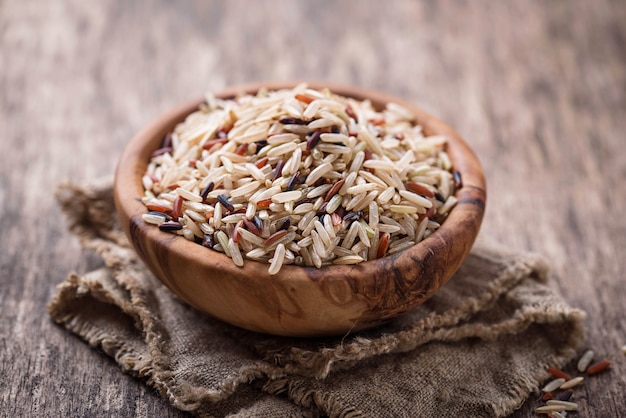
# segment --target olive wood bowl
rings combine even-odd
[[[431,297],[457,270],[469,252],[479,231],[486,204],[486,184],[480,163],[466,142],[446,124],[411,104],[385,94],[359,88],[325,83],[308,83],[311,88],[330,88],[333,92],[360,100],[369,99],[377,109],[392,101],[412,111],[426,134],[441,134],[448,137],[447,151],[454,167],[462,176],[462,187],[456,191],[458,202],[440,228],[432,235],[403,252],[355,265],[341,265],[318,268],[284,265],[277,275],[269,276],[267,264],[246,260],[244,267],[238,267],[225,255],[189,241],[183,237],[163,232],[141,220],[146,209],[139,199],[143,196],[142,176],[145,172],[152,152],[160,146],[163,136],[199,106],[202,100],[196,100],[163,114],[135,135],[123,151],[116,170],[114,191],[117,211],[122,227],[139,256],[150,270],[176,295],[194,307],[226,322],[249,330],[283,336],[320,336],[341,334],[371,327],[411,310]],[[255,93],[261,86],[270,89],[292,88],[297,83],[258,83],[226,89],[216,96],[226,98],[242,93]]]

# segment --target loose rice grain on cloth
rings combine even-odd
[[[431,299],[411,313],[378,328],[337,338],[314,339],[281,338],[253,333],[224,324],[194,310],[178,300],[143,267],[128,244],[116,220],[110,182],[85,185],[66,184],[59,187],[58,198],[69,221],[70,230],[79,237],[83,246],[101,255],[106,267],[81,275],[71,274],[48,305],[51,318],[115,359],[124,372],[143,379],[174,406],[200,416],[333,416],[419,417],[438,416],[442,410],[451,416],[505,416],[521,405],[549,377],[546,366],[561,367],[574,357],[583,337],[583,312],[569,306],[546,286],[548,272],[545,263],[536,255],[508,253],[483,243],[477,244],[458,273]]]

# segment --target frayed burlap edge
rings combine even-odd
[[[267,362],[254,370],[248,370],[235,378],[227,380],[219,391],[210,391],[175,380],[168,368],[168,358],[162,353],[159,340],[164,334],[152,317],[150,306],[145,302],[150,296],[141,292],[143,283],[135,277],[145,275],[145,269],[136,259],[119,227],[113,227],[109,219],[103,219],[102,213],[110,214],[113,203],[110,182],[104,181],[87,187],[67,184],[60,187],[57,196],[65,211],[75,213],[70,219],[70,228],[80,239],[84,247],[94,250],[102,256],[108,268],[114,272],[114,280],[129,293],[130,302],[111,297],[98,282],[89,280],[89,274],[82,279],[76,275],[70,275],[67,282],[60,285],[58,292],[49,305],[49,311],[54,320],[114,358],[125,372],[147,379],[147,383],[156,387],[168,401],[181,410],[196,411],[206,402],[218,402],[235,393],[238,386],[256,380],[265,380],[264,390],[273,394],[287,393],[290,399],[301,406],[318,408],[333,416],[357,416],[358,408],[338,401],[332,393],[321,393],[308,387],[300,377],[307,376],[324,379],[334,372],[345,370],[360,364],[366,364],[374,358],[384,361],[385,356],[410,351],[430,341],[459,341],[468,337],[494,339],[507,333],[523,332],[530,324],[564,321],[573,324],[570,341],[565,344],[567,348],[556,355],[544,357],[545,362],[560,367],[575,355],[575,348],[583,339],[582,321],[585,314],[560,303],[543,310],[528,310],[495,327],[478,324],[459,324],[477,312],[495,302],[499,296],[516,286],[524,278],[529,277],[538,282],[546,282],[548,267],[542,259],[534,255],[517,256],[514,261],[491,285],[487,291],[460,306],[441,315],[431,315],[392,333],[382,331],[374,338],[351,336],[330,347],[319,347],[315,350],[303,349],[296,346],[277,349],[268,349],[262,356]],[[88,293],[97,300],[114,306],[134,321],[134,326],[144,335],[147,349],[143,352],[123,341],[108,338],[79,316],[66,311],[71,301],[83,297]],[[512,400],[502,402],[495,411],[499,415],[509,413],[523,402],[531,391],[536,391],[538,383],[548,378],[545,369],[540,370],[511,390],[516,393]],[[486,250],[486,257],[498,257],[498,251]],[[257,350],[265,344],[256,342]],[[252,339],[260,337],[255,334],[248,334]],[[276,345],[273,340],[268,346]]]

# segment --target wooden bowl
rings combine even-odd
[[[485,208],[486,196],[485,179],[478,159],[463,139],[446,124],[411,104],[385,94],[353,87],[323,83],[308,83],[313,89],[327,87],[336,93],[362,100],[368,98],[378,109],[391,100],[412,111],[427,134],[442,134],[449,138],[447,151],[455,169],[461,173],[463,185],[456,193],[458,202],[440,228],[429,237],[403,252],[355,265],[331,266],[320,268],[285,265],[277,275],[269,276],[267,264],[246,260],[244,267],[238,267],[224,254],[203,247],[178,236],[166,233],[144,222],[141,216],[146,210],[140,199],[143,195],[142,176],[145,172],[152,152],[160,146],[163,136],[199,106],[200,99],[163,114],[138,133],[125,148],[117,166],[115,182],[115,199],[119,218],[128,238],[147,267],[173,292],[190,305],[228,323],[254,331],[285,336],[316,336],[341,334],[374,326],[412,309],[432,296],[456,271],[469,252],[479,231]],[[230,88],[216,96],[226,98],[237,94],[255,92],[262,86],[272,89],[291,88],[296,83],[263,83]]]

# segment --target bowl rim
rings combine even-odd
[[[116,206],[124,230],[142,259],[142,250],[131,237],[138,233],[149,242],[167,242],[167,250],[188,263],[201,263],[207,270],[225,272],[230,275],[245,275],[250,282],[277,281],[286,286],[296,286],[304,280],[343,281],[356,275],[360,276],[360,284],[349,283],[353,292],[359,292],[367,297],[380,298],[379,292],[385,288],[376,276],[367,272],[386,268],[392,276],[386,280],[394,280],[393,286],[399,296],[390,300],[379,300],[379,308],[390,311],[408,310],[425,300],[453,275],[444,273],[442,269],[456,271],[468,253],[477,235],[484,216],[486,200],[486,183],[480,162],[465,140],[448,125],[415,105],[398,97],[370,89],[321,81],[285,81],[279,82],[258,82],[234,86],[215,93],[216,97],[229,98],[244,93],[255,93],[262,87],[271,90],[291,88],[302,82],[315,89],[327,88],[334,93],[360,100],[369,99],[376,107],[387,102],[394,102],[410,110],[427,134],[434,133],[446,135],[449,140],[447,150],[454,168],[462,174],[462,187],[456,191],[457,203],[441,226],[431,235],[408,249],[376,260],[370,260],[354,265],[336,265],[317,267],[284,265],[278,274],[270,276],[267,270],[268,264],[246,259],[243,267],[238,267],[225,254],[205,248],[182,237],[161,231],[153,225],[146,224],[140,216],[147,211],[141,200],[144,190],[141,179],[149,162],[151,152],[158,148],[164,135],[196,109],[203,100],[195,99],[164,113],[149,123],[133,137],[123,150],[116,169],[114,190]],[[415,293],[424,292],[423,286],[416,282],[424,274],[432,275],[437,282],[435,290],[429,291],[416,303]],[[162,281],[183,299],[189,300],[173,280],[161,277],[148,265]],[[438,257],[446,260],[447,266],[431,266],[429,260]],[[459,231],[465,231],[466,239],[460,239]],[[259,264],[263,269],[252,268]]]

